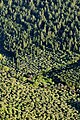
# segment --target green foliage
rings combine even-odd
[[[3,58],[2,54],[0,54],[0,60],[4,59]]]
[[[27,68],[34,72],[38,73],[42,70],[49,68],[53,68],[54,67],[58,68],[57,60],[59,60],[59,64],[61,64],[60,60],[58,59],[58,55],[55,59],[55,54],[58,54],[59,51],[62,51],[64,55],[68,55],[65,50],[69,50],[70,52],[80,54],[79,37],[80,37],[79,30],[79,4],[78,2],[74,2],[68,1],[68,0],[63,3],[63,1],[64,0],[55,2],[50,1],[40,2],[40,1],[35,3],[33,0],[30,2],[26,3],[26,0],[23,4],[22,0],[17,2],[15,1],[13,2],[10,0],[7,2],[4,1],[4,6],[1,10],[1,18],[2,29],[4,33],[5,37],[6,35],[4,42],[4,48],[15,53],[15,59],[18,59],[20,55],[20,61],[16,60],[17,63],[16,64],[19,70],[21,67],[21,71],[23,68],[22,63],[24,58],[24,62],[29,64],[26,64]],[[67,62],[69,62],[73,61],[74,57],[74,56],[72,53],[71,58],[72,59],[66,59]],[[63,61],[64,65],[66,64],[64,60]],[[53,64],[54,61],[56,65]],[[9,8],[8,10],[8,6],[10,6]],[[52,59],[53,57],[54,59],[54,60]],[[36,59],[37,61],[37,62],[35,61]],[[4,10],[4,15],[3,13]],[[4,22],[4,26],[3,24]],[[19,61],[19,65],[18,63]]]
[[[70,0],[72,1],[66,0],[67,1],[59,0],[55,1],[51,0],[46,0],[42,1],[38,0],[37,1],[31,0],[32,1],[26,0],[0,0],[0,101],[0,119],[3,120],[80,120],[80,39],[79,41],[80,36],[80,32],[79,28],[80,22],[80,9],[79,11],[80,1],[78,0]]]
[[[54,119],[70,119],[74,120],[75,119],[79,119],[80,113],[78,112],[80,108],[80,106],[78,103],[77,108],[76,107],[76,101],[79,102],[80,102],[80,95],[76,93],[78,92],[75,88],[75,86],[69,87],[66,84],[65,86],[61,84],[55,85],[57,84],[52,83],[52,79],[48,78],[43,76],[42,73],[37,76],[36,79],[34,76],[33,82],[34,80],[34,84],[32,84],[29,82],[27,82],[27,78],[26,77],[22,77],[19,72],[16,75],[16,71],[13,67],[9,67],[9,71],[4,71],[4,68],[7,67],[3,64],[4,62],[0,64],[0,100],[1,98],[0,105],[0,114],[1,120],[6,119],[12,119],[16,120],[17,119],[21,119],[25,120],[26,119],[32,119],[32,120],[36,119],[38,120],[49,119],[53,120]],[[3,55],[3,61],[6,61],[6,57],[5,59]],[[74,105],[75,109],[72,107],[70,106],[73,105]],[[71,105],[68,104],[72,103],[71,104]]]
[[[59,119],[59,120],[64,118],[65,119],[70,119],[74,120],[74,118],[78,120],[79,112],[71,107],[66,101],[70,102],[70,100],[74,99],[75,102],[77,98],[78,101],[80,101],[79,96],[76,94],[75,87],[71,88],[73,89],[68,89],[68,86],[61,86],[59,83],[57,87],[55,84],[50,86],[43,87],[37,86],[37,87],[33,85],[32,86],[28,83],[24,84],[19,81],[15,78],[11,77],[9,79],[6,75],[6,77],[1,77],[3,74],[0,77],[1,78],[3,79],[0,79],[0,92],[1,98],[0,107],[1,105],[0,110],[1,120],[6,119],[15,119],[13,120],[20,119],[24,119],[22,120],[29,119],[33,119],[31,120],[37,119],[41,120],[46,119],[51,119],[51,120],[55,119]],[[41,82],[43,81],[41,75],[37,77],[39,78],[37,79],[41,80]],[[73,100],[71,103],[72,104],[74,104]],[[74,93],[73,95],[73,91],[74,89]]]

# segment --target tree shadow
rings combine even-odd
[[[77,62],[70,64],[63,68],[61,69],[64,70],[75,69],[79,67],[80,67],[80,60],[77,61]]]
[[[67,100],[67,104],[72,106],[73,107],[79,112],[80,112],[80,101],[75,101],[72,99],[68,102]]]
[[[11,61],[12,60],[14,56],[15,59],[15,53],[11,51],[5,50],[4,45],[5,38],[6,38],[3,32],[0,34],[0,54],[4,55],[4,57],[5,55],[7,59],[8,57]]]
[[[53,79],[53,80],[56,84],[60,83],[64,85],[67,85],[66,82],[61,81],[60,77],[59,79],[58,76],[61,72],[63,72],[64,69],[66,71],[72,69],[78,69],[76,68],[80,67],[80,60],[78,60],[78,61],[69,65],[67,65],[64,67],[62,67],[59,69],[52,68],[52,69],[45,73],[43,73],[43,76]],[[57,75],[56,76],[56,74],[57,74]]]
[[[54,82],[55,84],[59,84],[59,83],[64,85],[67,85],[66,82],[61,81],[61,79],[57,76],[62,71],[61,69],[55,69],[55,68],[52,68],[51,70],[48,71],[48,72],[45,72],[43,74],[44,77],[51,78],[53,83]],[[57,75],[56,75],[57,74]]]

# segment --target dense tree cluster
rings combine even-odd
[[[0,106],[0,119],[3,120],[43,120],[80,120],[80,8],[79,10],[80,4],[80,0],[23,0],[0,0],[0,101],[1,99]]]
[[[17,0],[11,1],[12,0],[6,1],[2,0],[0,3],[0,7],[1,11],[0,12],[1,16],[0,20],[1,22],[1,26],[2,38],[4,35],[4,48],[15,53],[15,55],[14,59],[16,59],[16,63],[18,67],[23,69],[25,63],[26,69],[26,73],[29,69],[30,70],[37,73],[43,69],[45,70],[45,69],[57,66],[57,65],[54,65],[54,62],[59,65],[61,62],[59,58],[58,57],[58,52],[61,56],[62,53],[67,56],[68,56],[67,52],[65,51],[68,50],[70,55],[71,52],[72,53],[70,61],[69,59],[68,61],[66,56],[66,62],[63,58],[62,62],[65,64],[69,61],[72,62],[72,61],[74,57],[73,52],[78,56],[80,53],[80,33],[79,28],[80,14],[79,7],[80,3],[79,0],[75,1],[71,0],[72,1],[66,0],[68,1],[58,0],[57,1],[47,0],[43,1],[39,0],[37,1],[33,0],[27,1],[29,0],[23,0],[15,1]],[[55,58],[56,53],[57,54],[57,58]],[[59,64],[56,62],[58,60]]]
[[[60,120],[64,119],[79,120],[80,118],[80,93],[79,89],[76,90],[75,86],[69,87],[67,85],[51,83],[49,77],[46,84],[43,79],[45,79],[41,76],[38,76],[37,80],[36,81],[33,85],[31,83],[27,82],[26,83],[27,79],[24,80],[24,77],[22,78],[17,79],[17,75],[14,68],[6,66],[2,63],[0,65],[0,119],[3,120],[42,120]],[[5,57],[2,58],[1,55],[0,56],[0,60],[3,59],[4,62],[6,61]]]

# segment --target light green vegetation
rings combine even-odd
[[[65,86],[61,84],[56,84],[49,78],[45,78],[45,77],[41,75],[37,76],[34,81],[36,81],[32,85],[29,81],[28,83],[26,77],[22,79],[20,77],[17,79],[16,69],[15,71],[14,68],[9,67],[9,71],[4,70],[5,66],[6,65],[0,64],[0,100],[1,98],[0,105],[0,114],[1,120],[23,120],[46,120],[44,119],[50,120],[61,120],[70,119],[74,120],[75,119],[79,120],[80,118],[80,103],[76,105],[76,101],[79,102],[80,102],[80,94],[78,94],[76,88],[75,90],[75,86],[69,87],[66,84]],[[3,59],[3,61],[7,61],[5,60]],[[47,80],[47,82],[44,81]],[[13,73],[15,74],[12,74]]]

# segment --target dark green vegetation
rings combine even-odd
[[[0,0],[0,100],[1,98],[0,107],[0,119],[3,120],[80,120],[80,29],[80,10],[79,8],[80,4],[80,0],[43,0],[45,1],[39,0]]]

